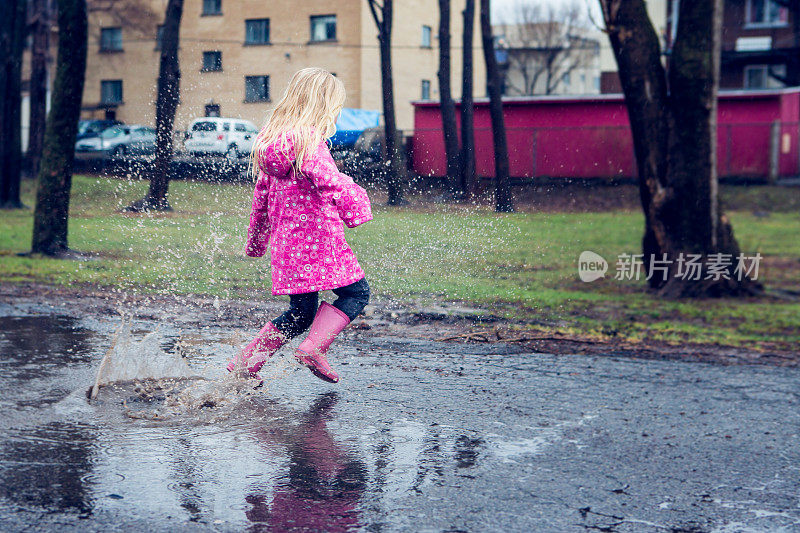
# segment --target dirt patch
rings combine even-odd
[[[562,333],[551,328],[543,329],[532,322],[508,320],[495,315],[489,310],[478,309],[453,302],[429,309],[407,302],[385,299],[376,301],[368,307],[364,317],[359,317],[347,331],[347,335],[383,335],[455,343],[514,344],[530,352],[569,355],[607,356],[652,359],[694,361],[728,365],[747,364],[763,364],[783,366],[800,366],[800,353],[779,348],[754,350],[694,343],[672,344],[660,341],[631,342],[623,339],[593,337]],[[115,289],[105,289],[90,285],[54,286],[31,283],[0,283],[0,300],[10,303],[32,303],[42,305],[62,305],[68,307],[70,314],[99,317],[119,315],[123,311],[133,314],[134,318],[157,320],[167,317],[184,328],[200,327],[210,324],[238,330],[256,328],[285,309],[284,300],[263,299],[220,300],[209,296],[195,295],[184,296],[131,293]]]
[[[617,211],[642,211],[638,185],[632,180],[574,179],[552,179],[542,178],[530,183],[512,186],[515,208],[520,212],[563,213],[587,213]],[[720,188],[720,199],[725,211],[735,211],[750,212],[759,217],[768,217],[771,212],[796,212],[800,204],[800,186],[786,186],[742,184],[723,184]],[[443,204],[452,210],[481,208],[492,208],[494,204],[494,190],[492,181],[482,180],[476,198],[470,203],[454,202],[446,196],[440,188],[432,186],[421,194],[409,193],[410,210],[417,212],[441,212]],[[370,188],[370,196],[376,204],[385,204],[386,194],[382,189]]]

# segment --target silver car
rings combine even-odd
[[[155,130],[149,127],[136,125],[116,125],[103,130],[98,136],[79,140],[75,145],[76,157],[89,159],[96,158],[120,158],[129,155],[136,155],[151,154],[155,152],[156,142]]]

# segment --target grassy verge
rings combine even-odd
[[[495,313],[526,322],[529,327],[632,341],[694,342],[760,348],[795,349],[800,343],[800,303],[763,298],[742,300],[662,301],[644,292],[644,282],[606,279],[586,285],[577,279],[576,262],[581,250],[594,250],[613,263],[618,254],[638,252],[643,217],[636,210],[620,209],[604,212],[524,212],[500,216],[487,209],[423,204],[406,208],[378,207],[374,222],[348,232],[348,239],[366,270],[375,294],[423,301],[455,300],[490,308]],[[16,256],[29,248],[32,223],[31,210],[3,212],[0,221],[0,282],[40,282],[65,285],[88,283],[126,291],[208,294],[231,298],[262,292],[269,299],[269,261],[248,259],[242,255],[251,188],[247,185],[174,182],[171,186],[173,213],[153,215],[121,214],[118,209],[144,194],[146,182],[79,176],[74,180],[70,224],[70,246],[98,255],[95,260],[80,262]],[[760,275],[769,287],[796,288],[800,271],[800,220],[795,211],[766,213],[741,210],[729,212],[742,248],[746,253],[760,252],[766,258]],[[772,188],[735,189],[736,206],[747,205],[746,194],[762,210],[761,195],[776,195]],[[32,183],[24,182],[24,202],[33,204]]]

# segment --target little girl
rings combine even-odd
[[[355,256],[345,240],[343,226],[355,227],[372,219],[370,201],[364,189],[354,183],[350,177],[338,171],[325,141],[335,133],[335,122],[345,102],[345,91],[342,81],[321,68],[304,68],[293,76],[286,91],[257,137],[251,155],[251,169],[256,178],[245,255],[256,257],[264,256],[268,245],[271,253],[272,291],[274,295],[290,294],[290,309],[267,324],[250,343],[227,365],[228,370],[244,369],[254,378],[266,360],[285,343],[310,328],[307,338],[300,345],[294,356],[318,378],[334,383],[340,378],[327,362],[326,352],[335,337],[363,310],[369,299],[369,287]],[[318,309],[318,291],[331,290],[338,296],[333,306],[324,301]]]

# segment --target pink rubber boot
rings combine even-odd
[[[250,373],[251,377],[257,377],[256,373],[260,370],[268,357],[270,357],[287,341],[284,335],[269,321],[250,343],[235,357],[228,364],[226,369],[230,372],[234,371],[237,367],[243,367]]]
[[[328,363],[325,355],[329,347],[337,335],[349,324],[350,320],[343,312],[327,302],[322,302],[312,323],[310,331],[307,337],[299,346],[295,356],[300,363],[308,367],[314,375],[328,382],[335,383],[339,380],[338,374],[332,370]]]

